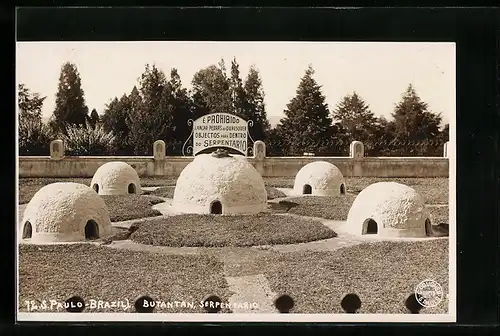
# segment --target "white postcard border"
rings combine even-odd
[[[455,111],[450,117],[449,122],[450,127],[449,152],[449,221],[455,225],[450,225],[449,236],[449,261],[448,314],[297,314],[293,313],[289,314],[243,314],[177,313],[173,314],[155,313],[33,313],[19,312],[19,246],[17,237],[19,228],[18,222],[19,188],[19,149],[16,145],[16,173],[15,180],[16,186],[15,203],[16,231],[15,235],[16,263],[16,279],[15,283],[16,289],[16,316],[18,322],[147,322],[288,322],[311,323],[319,322],[336,323],[348,322],[367,323],[375,322],[380,323],[445,323],[456,322],[457,314],[456,308],[457,301],[456,232],[456,104]],[[438,42],[418,42],[428,44],[453,44],[454,60],[456,64],[456,44],[448,42],[444,43]],[[384,43],[390,45],[396,43],[388,42],[327,42],[344,44],[353,43]],[[18,141],[18,114],[16,108],[15,127],[16,144]],[[309,43],[295,41],[283,42],[268,42],[269,43]],[[243,43],[238,41],[229,41],[226,43]],[[16,89],[16,107],[18,99],[18,93]],[[214,41],[204,41],[208,43],[219,43]],[[170,41],[174,43],[183,43],[180,41]],[[86,44],[92,41],[81,41]],[[328,43],[326,42],[309,42],[313,43]],[[411,44],[416,42],[403,42]],[[456,84],[456,72],[454,78]],[[100,43],[111,43],[105,41]],[[130,41],[126,43],[134,43]]]

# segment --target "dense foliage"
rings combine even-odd
[[[408,86],[392,112],[390,120],[375,116],[367,102],[356,92],[345,95],[334,108],[330,108],[322,91],[322,85],[315,80],[313,67],[309,66],[298,84],[295,96],[289,102],[283,112],[283,117],[275,128],[271,128],[265,103],[265,94],[259,71],[255,66],[251,66],[245,79],[241,78],[239,64],[233,59],[228,70],[224,60],[197,71],[191,81],[192,87],[189,91],[183,85],[177,69],[172,68],[168,76],[155,65],[147,64],[136,85],[132,87],[130,92],[112,99],[101,114],[94,108],[90,113],[85,101],[81,78],[76,65],[68,62],[62,65],[56,97],[56,106],[48,124],[43,124],[41,112],[45,98],[31,91],[22,84],[19,85],[19,155],[48,155],[50,141],[58,137],[65,141],[67,155],[152,155],[152,143],[157,140],[164,140],[167,145],[167,155],[182,155],[182,145],[189,139],[192,129],[188,122],[209,113],[223,112],[236,114],[246,120],[253,120],[253,125],[249,131],[253,141],[262,140],[266,142],[268,156],[295,156],[304,154],[344,156],[349,153],[349,144],[355,140],[364,142],[367,156],[442,156],[443,145],[449,138],[449,128],[447,124],[441,129],[442,117],[430,110],[428,105],[421,99],[412,85]]]

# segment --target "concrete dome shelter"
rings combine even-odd
[[[351,207],[348,216],[346,227],[351,233],[358,235],[377,235],[385,237],[421,237],[430,236],[432,233],[429,211],[426,209],[423,197],[412,188],[402,184],[394,182],[379,182],[371,185],[361,191],[356,198]]]
[[[227,152],[224,156],[214,156],[214,154],[198,154],[192,162],[187,165],[181,173],[177,181],[173,198],[172,207],[176,212],[206,214],[242,214],[257,213],[267,211],[267,192],[262,178],[258,171],[247,161],[246,157],[239,155],[228,156]]]
[[[40,189],[33,197],[25,209],[22,221],[20,222],[19,235],[20,240],[26,242],[73,242],[98,239],[110,235],[112,230],[108,209],[102,198],[88,186],[77,183],[59,183],[48,184]]]
[[[322,161],[315,161],[303,166],[296,175],[292,194],[299,195],[334,196],[338,196],[342,194],[345,194],[346,190],[344,178],[340,170],[334,165],[328,162]]]
[[[139,177],[135,169],[128,164],[123,162],[108,162],[98,168],[94,175],[90,186],[100,195],[116,195],[137,194],[141,194],[141,186]]]

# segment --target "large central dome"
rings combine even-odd
[[[246,157],[238,155],[232,156],[221,156],[210,154],[199,154],[184,169],[178,178],[174,194],[172,206],[177,212],[208,214],[212,213],[229,214],[256,213],[266,211],[267,207],[267,194],[263,179],[257,170],[247,161]]]

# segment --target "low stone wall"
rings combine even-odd
[[[337,166],[345,177],[449,177],[449,161],[447,157],[363,157],[359,158],[345,157],[325,157],[303,156],[301,157],[249,157],[248,159],[264,177],[295,177],[296,173],[305,165],[311,162],[320,160],[329,162]],[[94,156],[88,157],[63,157],[59,159],[53,159],[49,156],[44,157],[23,156],[18,158],[18,171],[20,177],[92,177],[100,165],[113,161],[123,161],[133,166],[141,177],[177,177],[187,164],[192,161],[192,157],[165,157],[159,160],[152,157],[134,157],[126,156],[98,157]]]
[[[299,157],[267,157],[265,143],[261,141],[256,141],[253,146],[253,156],[247,158],[260,173],[264,177],[294,177],[303,166],[314,161],[320,160],[329,162],[337,166],[345,177],[449,177],[449,159],[452,147],[448,148],[448,142],[444,146],[444,157],[364,157],[364,143],[355,140],[350,144],[349,156],[343,157],[318,157],[307,154]],[[129,164],[136,169],[140,177],[178,177],[186,165],[192,161],[194,157],[185,157],[166,156],[166,145],[164,141],[160,140],[154,142],[153,147],[154,156],[109,156],[105,157],[89,156],[85,157],[71,156],[64,156],[64,144],[62,140],[53,140],[50,146],[50,156],[22,156],[18,158],[19,177],[92,177],[98,168],[105,163],[113,161],[121,161]]]

